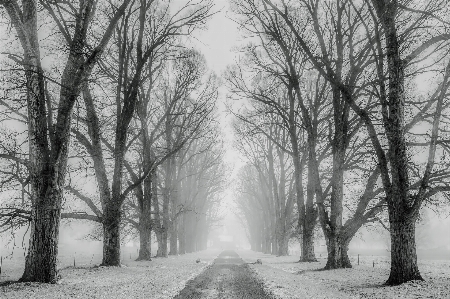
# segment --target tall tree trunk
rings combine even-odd
[[[164,189],[163,200],[163,215],[162,219],[163,223],[162,225],[161,242],[160,246],[161,250],[162,257],[167,257],[168,255],[168,236],[170,225],[169,207],[170,197],[168,188],[170,188],[166,185],[165,185]],[[166,184],[167,184],[167,178],[166,180]]]
[[[195,232],[194,234],[195,228],[195,218],[193,213],[192,212],[188,212],[187,214],[186,212],[186,227],[185,225],[186,233],[186,253],[190,253],[195,251]]]
[[[263,224],[260,222],[258,227],[257,230],[256,248],[255,252],[256,251],[261,252],[263,251]]]
[[[29,169],[31,189],[31,227],[29,243],[24,272],[20,280],[53,283],[57,282],[58,276],[56,259],[57,257],[62,195],[67,159],[67,145],[62,144],[54,145],[55,137],[61,142],[69,143],[69,134],[55,136],[47,130],[53,130],[52,123],[48,128],[47,121],[47,110],[53,107],[46,107],[44,77],[41,65],[37,26],[37,6],[36,1],[22,1],[22,10],[12,1],[5,1],[1,3],[5,8],[17,33],[24,52],[23,63],[25,71],[27,94],[28,122],[29,158],[30,165]],[[60,124],[70,125],[71,106],[69,104],[67,114],[59,115]],[[52,154],[60,154],[56,160]],[[51,149],[48,142],[51,141]],[[66,130],[61,133],[68,133]]]
[[[302,255],[300,259],[301,262],[316,262],[317,260],[315,256],[314,245],[314,228],[313,230],[314,225],[309,224],[305,223],[302,230]]]
[[[271,229],[269,228],[267,228],[265,232],[265,245],[266,247],[264,253],[268,254],[272,254],[272,236]]]
[[[121,252],[120,243],[120,225],[121,219],[120,206],[116,205],[107,205],[105,208],[102,221],[103,227],[103,257],[101,265],[108,266],[120,266],[121,262],[120,257]]]
[[[158,198],[158,182],[157,169],[155,168],[149,175],[151,176],[152,182],[151,193],[152,191],[152,202],[154,213],[154,223],[153,227],[155,232],[157,243],[158,244],[156,256],[158,257],[162,257],[163,255],[162,245],[163,235],[163,228],[161,218],[160,208],[160,204]]]
[[[179,254],[185,254],[186,252],[186,241],[185,222],[185,214],[184,212],[181,216],[181,220],[179,224],[179,230],[178,228],[179,238]]]
[[[196,250],[198,251],[207,249],[207,228],[206,217],[205,213],[202,213],[199,218],[197,228],[198,226],[197,233],[197,238],[196,236],[197,242],[197,246]]]
[[[139,255],[137,260],[146,260],[151,261],[151,239],[152,225],[151,214],[152,186],[151,175],[148,175],[144,182],[144,192],[140,209],[139,220],[139,230],[140,244]]]
[[[279,244],[279,248],[277,254],[279,256],[285,256],[289,255],[289,251],[288,247],[289,243],[289,237],[285,232],[281,237],[278,243]]]
[[[348,256],[348,245],[349,241],[340,236],[342,234],[331,234],[328,238],[327,246],[328,254],[327,263],[325,269],[351,268],[352,266]]]
[[[145,226],[144,222],[147,220],[140,218],[139,239],[140,243],[138,259],[137,257],[136,261],[146,260],[147,261],[151,261],[151,229]]]
[[[269,228],[267,224],[267,219],[265,219],[263,228],[262,233],[263,233],[262,248],[262,252],[266,254],[270,253],[270,232]]]
[[[145,95],[145,91],[141,90],[139,103],[136,110],[141,123],[141,132],[143,172],[148,170],[150,171],[141,185],[135,191],[139,198],[139,220],[140,248],[137,260],[151,260],[151,237],[152,225],[151,212],[153,196],[155,193],[153,188],[157,187],[153,181],[155,169],[148,169],[155,167],[156,158],[151,146],[152,141],[151,139],[148,125],[149,121],[148,105],[150,101],[150,97]],[[150,84],[153,84],[153,79],[150,79]],[[151,69],[151,60],[149,68]]]
[[[154,233],[156,233],[156,237],[158,245],[157,250],[157,257],[164,257],[163,250],[163,233],[161,229],[159,229]]]
[[[29,250],[26,259],[24,272],[21,281],[33,281],[54,283],[58,279],[56,261],[58,250],[58,236],[61,212],[61,207],[68,155],[68,149],[70,141],[71,117],[74,104],[80,92],[80,87],[87,78],[107,43],[98,47],[95,53],[91,53],[89,61],[85,61],[86,55],[85,49],[87,28],[95,11],[95,7],[92,2],[80,3],[79,14],[76,19],[72,39],[69,44],[70,52],[61,79],[61,87],[56,120],[53,124],[53,110],[51,103],[46,106],[44,79],[43,72],[41,67],[37,25],[37,0],[24,0],[21,7],[14,1],[5,1],[1,3],[5,8],[16,30],[24,52],[23,63],[27,85],[28,129],[30,164],[30,175],[32,210],[31,232],[29,244]],[[120,16],[128,3],[124,3],[118,11],[116,16]],[[106,31],[104,42],[108,41],[111,31]],[[115,25],[116,19],[110,24]]]
[[[335,88],[336,96],[337,98],[334,106],[335,112],[335,134],[333,142],[333,167],[332,180],[331,203],[331,208],[330,217],[326,231],[323,232],[328,240],[327,246],[328,260],[325,269],[350,268],[351,264],[346,261],[342,261],[342,247],[343,243],[342,237],[343,233],[342,229],[343,207],[343,194],[344,172],[344,162],[345,158],[347,133],[346,130],[348,120],[346,111],[349,107],[342,107],[339,90]]]
[[[170,232],[170,248],[169,255],[177,255],[178,253],[178,236],[177,221],[173,220],[172,220]]]
[[[176,186],[174,192],[171,192],[171,214],[170,237],[170,248],[169,255],[177,255],[178,253],[178,223],[179,218],[178,211],[179,207],[178,203],[179,201],[179,197],[178,199],[180,189],[179,184],[179,180],[178,178],[176,183],[174,183]],[[172,164],[175,169],[175,163],[172,163]]]
[[[123,202],[122,195],[122,188],[123,171],[125,152],[125,146],[127,138],[127,131],[122,129],[120,125],[117,125],[116,130],[116,135],[114,155],[114,171],[112,183],[112,194],[111,199],[106,202],[104,206],[104,210],[102,222],[103,226],[103,255],[102,266],[120,266],[121,263],[120,256],[121,249],[120,238],[121,207]]]
[[[386,283],[390,285],[397,285],[412,280],[423,280],[418,269],[415,239],[415,225],[421,201],[410,194],[408,157],[406,146],[404,122],[405,114],[404,108],[405,104],[404,75],[405,64],[400,55],[400,44],[397,31],[396,20],[398,12],[398,1],[372,1],[379,19],[383,27],[386,45],[386,55],[389,78],[389,90],[388,101],[382,103],[384,115],[383,120],[389,145],[388,157],[390,164],[391,183],[389,187],[384,183],[387,195],[391,242],[391,263],[390,276]]]
[[[139,254],[137,260],[151,260],[151,236],[152,226],[151,211],[153,191],[152,190],[152,177],[151,172],[144,180],[141,186],[139,186],[135,189],[135,193],[137,198],[138,203],[139,221],[139,227],[138,227],[140,243]],[[145,159],[145,155],[146,150],[151,151],[144,145],[144,165],[150,165],[149,158]],[[143,142],[146,143],[145,138],[144,138]]]
[[[277,154],[279,158],[280,177],[279,184],[279,192],[278,190],[279,198],[279,207],[278,205],[279,213],[278,231],[277,250],[277,256],[284,256],[288,255],[288,243],[289,239],[288,234],[288,225],[292,211],[291,209],[287,209],[287,206],[292,200],[289,195],[286,191],[286,171],[284,157],[284,153],[281,149],[277,148]]]
[[[30,238],[28,252],[25,264],[25,270],[20,280],[24,282],[29,281],[34,281],[50,283],[55,283],[58,278],[57,262],[60,216],[60,207],[62,195],[61,189],[56,186],[49,188],[46,198],[38,198],[32,209],[32,217]]]
[[[415,239],[415,219],[395,219],[390,220],[391,251],[391,265],[390,274],[386,284],[391,285],[397,285],[407,281],[416,280],[423,280],[418,268]]]
[[[167,228],[163,226],[161,234],[161,242],[159,246],[160,252],[160,256],[163,257],[168,257],[168,230]]]
[[[303,172],[306,160],[305,157],[301,158],[301,153],[299,147],[295,115],[295,98],[293,94],[293,90],[292,86],[289,90],[289,134],[292,147],[292,155],[294,167],[295,185],[298,214],[298,228],[302,234],[301,243],[301,252],[300,261],[308,262],[309,261],[316,261],[314,250],[314,232],[311,230],[309,220],[315,215],[315,211],[310,210],[315,208],[311,204],[311,199],[305,204],[303,189]],[[309,174],[308,176],[308,191],[311,186],[312,182],[309,179]],[[300,95],[297,81],[296,92]],[[308,216],[311,211],[313,214]],[[299,96],[298,94],[297,99],[300,100]],[[308,166],[308,174],[310,170]]]
[[[307,193],[305,209],[303,218],[302,229],[303,234],[302,241],[302,255],[300,261],[305,262],[316,262],[317,260],[315,256],[314,247],[314,231],[317,219],[317,212],[314,206],[314,197],[316,186],[314,185],[321,182],[316,182],[315,173],[314,163],[315,155],[315,138],[313,132],[309,132],[308,145],[308,172]]]

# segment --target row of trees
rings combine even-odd
[[[226,80],[234,98],[246,101],[242,109],[234,112],[239,117],[235,125],[241,151],[249,160],[242,173],[239,202],[254,248],[278,254],[287,254],[285,241],[293,232],[292,225],[297,218],[302,241],[302,261],[314,261],[314,230],[318,222],[324,234],[328,251],[327,269],[351,267],[347,253],[349,244],[359,228],[368,223],[380,222],[389,230],[391,239],[391,272],[386,284],[393,285],[422,278],[418,269],[415,240],[415,226],[423,204],[434,204],[444,197],[439,195],[449,191],[448,152],[448,95],[450,71],[448,5],[447,1],[384,0],[362,1],[339,0],[327,1],[308,0],[296,1],[247,0],[232,2],[236,17],[249,40],[243,51],[240,64],[229,69]],[[297,213],[291,214],[295,204]]]
[[[240,170],[238,192],[238,205],[247,221],[249,239],[252,250],[279,255],[288,255],[288,246],[290,238],[295,234],[296,216],[294,212],[295,192],[294,179],[290,157],[284,150],[268,138],[272,138],[281,145],[289,141],[286,132],[275,126],[266,128],[270,137],[252,133],[250,128],[243,123],[235,126],[239,137],[239,150],[250,162]]]
[[[154,0],[104,1],[80,0],[77,4],[65,1],[25,0],[20,4],[14,0],[0,2],[17,38],[11,38],[12,49],[22,48],[9,54],[8,80],[4,80],[4,96],[1,100],[3,122],[8,124],[3,137],[11,142],[2,143],[2,191],[10,190],[10,200],[2,200],[0,226],[4,229],[13,229],[22,225],[30,225],[30,238],[22,281],[55,282],[59,276],[56,261],[58,250],[58,236],[61,217],[94,221],[102,225],[103,253],[102,266],[120,266],[121,232],[138,232],[140,243],[139,260],[151,260],[152,232],[156,234],[159,256],[189,252],[206,248],[207,224],[217,220],[219,196],[223,183],[222,149],[214,118],[218,84],[216,77],[208,71],[202,54],[183,46],[183,40],[204,24],[212,14],[212,1],[189,2],[175,11],[170,2]],[[27,136],[14,132],[18,128],[23,128]],[[43,67],[42,62],[53,61]]]

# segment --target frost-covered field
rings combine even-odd
[[[419,261],[421,273],[427,281],[409,283],[395,287],[381,286],[388,276],[389,264],[386,257],[368,256],[360,256],[360,266],[356,265],[357,257],[351,257],[355,268],[327,271],[316,271],[324,266],[326,259],[320,258],[318,263],[297,263],[298,256],[277,257],[240,249],[238,253],[247,263],[253,263],[258,259],[262,259],[262,265],[249,265],[265,283],[265,287],[279,298],[395,298],[450,298],[450,261],[424,260]],[[123,253],[123,268],[92,267],[100,262],[100,255],[76,254],[77,268],[65,266],[61,271],[63,279],[57,285],[21,283],[0,287],[0,298],[171,298],[183,288],[188,280],[196,276],[204,270],[221,251],[212,249],[201,252],[166,258],[157,258],[150,262],[133,262],[136,253],[129,249]],[[18,253],[16,258],[4,260],[0,281],[19,279],[22,269]],[[73,264],[73,255],[63,255],[59,258],[61,266]],[[201,263],[196,263],[197,258],[201,258]],[[375,260],[375,268],[372,267]]]
[[[450,260],[443,261],[433,260],[419,260],[419,268],[426,282],[413,282],[393,287],[388,287],[381,285],[387,280],[389,272],[389,263],[386,257],[360,257],[360,265],[354,265],[352,269],[345,269],[326,271],[315,271],[324,267],[326,260],[321,257],[317,263],[297,263],[298,256],[277,257],[270,255],[246,251],[237,251],[246,262],[255,262],[257,258],[262,260],[262,265],[251,265],[252,269],[264,280],[267,288],[281,298],[392,298],[450,298]],[[358,257],[353,257],[352,261],[356,262]],[[372,265],[375,260],[375,269]]]
[[[78,258],[81,266],[77,268],[69,267],[61,270],[62,279],[59,283],[54,285],[33,283],[18,283],[0,287],[0,298],[161,298],[173,298],[185,285],[187,281],[201,273],[204,269],[220,253],[218,249],[205,251],[167,258],[156,258],[149,262],[137,262],[124,258],[123,267],[114,267],[110,268],[89,266],[90,257],[86,255]],[[19,266],[17,270],[9,271],[8,279],[16,279],[20,277],[21,271]],[[196,263],[197,258],[201,258],[201,263]],[[5,281],[3,273],[1,279]],[[71,261],[68,256],[67,262]]]

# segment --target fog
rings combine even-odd
[[[0,35],[3,48],[11,48],[12,54],[0,57],[0,62],[9,75],[2,78],[1,125],[0,255],[8,267],[23,270],[27,253],[36,268],[52,267],[45,282],[57,280],[52,247],[58,245],[57,268],[100,265],[119,266],[128,261],[149,261],[213,250],[251,250],[275,256],[295,256],[310,261],[348,250],[350,256],[391,256],[390,229],[400,231],[391,246],[402,249],[409,262],[415,263],[416,256],[401,246],[402,234],[412,240],[414,226],[418,260],[450,260],[450,209],[448,199],[448,131],[445,127],[450,107],[447,96],[450,63],[445,72],[441,62],[448,60],[444,46],[435,48],[433,55],[411,49],[413,43],[395,47],[415,55],[408,56],[424,74],[404,74],[407,64],[377,63],[386,56],[359,49],[334,49],[333,43],[321,43],[323,58],[313,55],[314,38],[305,43],[301,35],[309,30],[309,17],[299,22],[282,23],[290,16],[272,18],[282,12],[265,0],[257,10],[254,2],[239,2],[220,0],[195,3],[184,1],[153,1],[145,8],[134,1],[121,26],[111,25],[117,32],[104,34],[113,41],[92,47],[104,29],[100,20],[115,22],[123,17],[111,18],[108,6],[98,10],[99,18],[86,19],[82,47],[96,59],[79,58],[75,67],[66,55],[79,55],[79,50],[67,51],[73,42],[69,18],[75,14],[45,15],[46,10],[39,11],[38,31],[34,32],[42,50],[36,78],[12,65],[25,53],[40,53],[20,46],[31,46],[12,35]],[[367,28],[355,18],[355,30],[349,30],[340,46],[373,42],[360,36],[360,32],[380,25],[373,19]],[[395,68],[388,74],[403,74],[388,86],[400,94],[397,100],[401,109],[377,94],[386,91],[384,68]],[[26,109],[36,98],[44,103],[39,119],[46,128],[41,135],[33,135],[34,115]],[[327,54],[342,51],[342,67],[328,58]],[[84,78],[75,81],[70,97],[63,92],[73,78]],[[357,52],[365,68],[355,67],[353,52]],[[330,28],[327,18],[317,19],[317,27]],[[41,237],[39,226],[46,229],[41,240],[30,238],[30,233]],[[388,208],[401,220],[389,222]],[[28,86],[37,86],[43,90],[31,93]],[[330,42],[342,37],[334,37],[335,30],[330,30]],[[380,38],[378,50],[382,52],[385,41]],[[393,202],[407,208],[399,212]],[[360,9],[365,12],[372,7],[368,3]],[[68,31],[61,35],[54,34],[55,29]],[[330,268],[346,268],[337,263]],[[425,44],[430,52],[434,43]],[[296,25],[305,27],[297,32]],[[342,81],[345,76],[353,82]]]

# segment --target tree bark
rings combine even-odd
[[[270,254],[271,243],[270,240],[270,230],[267,224],[267,217],[264,222],[263,234],[262,251],[262,252],[266,254]]]
[[[188,212],[184,215],[186,216],[185,227],[185,238],[186,242],[185,243],[186,249],[186,253],[190,253],[195,251],[195,236],[194,231],[196,227],[195,226],[195,218],[192,212]]]
[[[138,259],[137,257],[136,261],[151,261],[151,228],[147,227],[146,227],[142,224],[146,221],[145,220],[140,218],[140,224],[141,226],[139,230],[139,239],[140,243]]]
[[[156,256],[158,257],[162,257],[162,237],[163,239],[162,232],[162,225],[160,209],[160,204],[158,198],[158,178],[156,169],[154,169],[149,175],[151,176],[152,182],[151,193],[152,191],[152,200],[151,204],[153,205],[154,215],[154,222],[153,228],[155,232],[157,243],[158,244]]]
[[[20,280],[22,282],[35,281],[49,283],[56,283],[59,277],[57,267],[58,244],[61,207],[60,206],[62,196],[61,191],[57,186],[52,187],[46,197],[37,200],[32,210],[32,214],[31,229],[28,252],[26,257],[25,270]]]
[[[304,223],[307,225],[303,226],[302,233],[302,254],[300,260],[302,262],[316,262],[317,260],[315,256],[314,247],[314,224],[310,225],[312,224]],[[315,209],[313,207],[313,211],[308,212],[310,213],[315,213]],[[313,224],[316,221],[314,220]]]
[[[328,258],[325,269],[350,268],[351,265],[347,255],[347,251],[348,245],[343,237],[344,235],[342,222],[343,214],[343,200],[344,166],[348,135],[347,136],[348,118],[348,114],[349,106],[342,100],[340,91],[337,87],[333,87],[334,129],[334,135],[332,148],[333,156],[333,163],[331,201],[330,219],[321,219],[326,222],[321,228],[325,228],[324,235],[328,240],[327,244]]]
[[[333,234],[328,238],[327,247],[328,254],[327,263],[324,269],[328,269],[351,268],[352,266],[350,260],[348,256],[348,249],[349,241],[345,239],[338,234]]]
[[[400,57],[400,44],[397,31],[396,20],[398,9],[398,1],[372,1],[379,19],[383,27],[386,44],[386,55],[389,78],[389,90],[388,103],[382,102],[384,115],[383,120],[389,145],[388,157],[390,164],[391,183],[383,182],[386,190],[388,205],[391,241],[391,266],[390,275],[386,285],[397,285],[412,280],[423,280],[417,266],[417,260],[415,238],[415,224],[420,206],[420,198],[414,198],[411,194],[408,170],[408,156],[406,146],[404,122],[405,114],[404,108],[405,104],[404,73],[405,64]],[[385,173],[385,177],[390,175]]]
[[[23,57],[27,90],[28,130],[30,165],[29,171],[30,175],[32,208],[31,215],[31,227],[28,251],[25,263],[25,269],[20,281],[32,281],[54,283],[59,279],[56,260],[58,251],[58,237],[61,209],[62,196],[61,187],[65,172],[65,162],[67,158],[63,151],[61,157],[55,161],[52,160],[49,144],[46,109],[44,78],[40,60],[40,53],[37,28],[37,12],[36,1],[23,1],[22,12],[15,1],[4,1],[4,6],[19,37],[24,53]]]
[[[288,247],[289,243],[289,236],[286,234],[284,234],[279,240],[278,242],[279,246],[277,254],[279,256],[285,256],[289,255],[289,251]]]
[[[170,248],[169,255],[177,255],[178,253],[178,237],[177,222],[176,220],[172,220],[170,234],[170,244],[169,242]]]
[[[315,149],[315,142],[309,140],[308,169],[307,196],[306,204],[304,207],[305,211],[304,212],[302,227],[303,236],[302,241],[302,255],[300,259],[301,262],[316,262],[317,260],[315,256],[314,247],[314,231],[317,219],[317,212],[314,204],[315,184],[320,182],[315,182],[314,167],[314,161],[315,157],[314,153]]]
[[[146,260],[151,261],[151,233],[152,229],[151,214],[151,174],[144,181],[144,189],[150,189],[144,191],[144,196],[140,213],[139,218],[139,224],[140,244],[139,255],[137,260]]]
[[[153,197],[154,193],[152,188],[156,187],[153,181],[153,173],[157,170],[151,170],[144,180],[142,186],[138,187],[136,194],[138,198],[139,214],[139,220],[140,248],[137,260],[151,260],[151,233],[152,229],[151,210]],[[142,90],[141,93],[141,97],[137,112],[141,122],[142,146],[142,151],[143,173],[149,168],[155,168],[155,155],[152,150],[151,145],[152,147],[148,124],[149,123],[148,116],[148,104],[150,99],[147,95],[147,98]],[[149,80],[152,84],[152,79]],[[149,67],[151,69],[151,63]]]
[[[161,229],[160,229],[156,231],[156,237],[158,245],[157,250],[157,257],[164,257],[163,250],[163,233]]]
[[[289,89],[289,93],[290,109],[289,113],[290,133],[290,138],[293,150],[294,168],[298,210],[299,214],[299,227],[302,232],[302,251],[300,261],[305,262],[313,262],[317,261],[314,250],[314,230],[317,219],[317,212],[314,205],[315,184],[320,184],[320,181],[315,182],[314,169],[312,166],[315,161],[315,151],[317,135],[315,132],[310,116],[303,104],[301,104],[303,120],[306,124],[308,139],[308,170],[307,193],[306,204],[303,193],[303,181],[302,174],[306,159],[300,159],[300,151],[298,143],[298,137],[296,133],[295,108],[295,98],[300,103],[302,103],[300,88],[297,74],[290,59],[289,61],[292,85]],[[292,93],[295,89],[296,97]]]
[[[105,207],[103,218],[103,257],[101,265],[106,266],[120,266],[121,264],[120,253],[121,255],[120,240],[120,225],[121,219],[120,206],[116,205],[109,205]]]
[[[391,265],[390,274],[386,284],[389,285],[398,285],[411,280],[424,280],[419,271],[417,263],[417,259],[415,237],[415,220],[409,219],[408,218],[399,221],[395,219],[390,220],[391,251]]]
[[[167,228],[163,226],[161,234],[161,238],[160,251],[160,256],[163,257],[168,257],[168,230]]]
[[[181,216],[181,220],[179,224],[179,230],[178,228],[179,238],[179,254],[185,254],[186,252],[186,241],[185,222],[185,214],[184,212]]]
[[[161,230],[162,230],[161,235],[161,245],[160,243],[161,255],[163,257],[167,257],[168,255],[168,236],[170,225],[169,206],[169,202],[170,202],[168,186],[167,185],[164,187],[163,202],[163,215],[162,220],[163,222]],[[167,178],[166,180],[166,185],[167,183]]]

